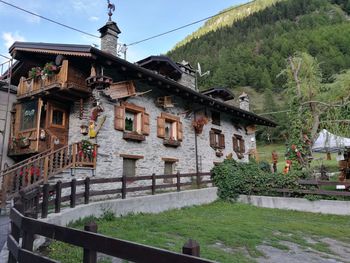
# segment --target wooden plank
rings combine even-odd
[[[213,263],[213,261],[203,259],[174,252],[169,251],[119,239],[107,237],[102,235],[65,227],[53,225],[48,223],[37,221],[29,218],[25,218],[23,223],[24,229],[29,230],[34,234],[41,235],[48,238],[53,239],[67,243],[87,249],[96,251],[105,254],[138,263],[155,263],[153,262],[162,263]]]
[[[55,188],[56,193],[55,202],[55,213],[59,213],[61,209],[61,205],[62,199],[61,200],[62,189],[62,182],[60,181],[59,180],[56,184]]]
[[[71,182],[71,187],[70,202],[70,207],[73,208],[75,207],[76,203],[76,179],[73,179]]]
[[[110,190],[93,191],[90,191],[90,196],[97,196],[102,195],[115,194],[122,193],[121,189],[112,189]]]
[[[90,193],[90,178],[88,177],[86,177],[85,181],[85,185],[84,200],[84,204],[88,204],[89,203]]]
[[[48,205],[49,199],[49,184],[44,184],[43,189],[43,195],[42,210],[41,217],[43,218],[47,218],[48,214],[48,209],[49,203]]]
[[[122,177],[116,177],[114,178],[102,178],[90,179],[90,184],[96,184],[109,183],[118,182],[122,182]]]

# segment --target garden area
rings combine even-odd
[[[118,238],[179,252],[186,241],[191,238],[199,242],[201,249],[201,257],[224,263],[241,262],[314,262],[346,262],[350,255],[350,217],[307,213],[273,209],[259,208],[244,204],[221,201],[217,201],[211,204],[169,211],[158,214],[139,214],[116,218],[108,212],[101,218],[86,218],[70,225],[74,228],[82,229],[86,222],[95,221],[98,225],[98,233]],[[53,242],[45,251],[51,258],[68,263],[82,262],[83,249],[58,242]],[[98,255],[99,262],[120,262],[103,255]]]

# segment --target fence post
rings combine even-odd
[[[122,199],[125,199],[126,197],[126,177],[124,174],[122,177]]]
[[[55,213],[60,213],[61,205],[61,198],[62,186],[62,182],[60,181],[58,181],[55,186],[56,195],[55,200]]]
[[[34,208],[34,218],[37,219],[40,212],[39,201],[40,203],[40,188],[37,189],[39,189],[35,197],[34,198],[34,203],[35,201]]]
[[[152,189],[151,187],[152,191],[152,195],[155,195],[156,187],[156,180],[155,173],[153,173],[152,176]]]
[[[87,176],[84,183],[85,185],[84,201],[85,204],[89,204],[90,190],[90,178],[88,177]]]
[[[196,257],[200,257],[200,246],[198,242],[194,240],[190,239],[184,244],[184,245],[182,249],[182,253],[188,255],[194,256]]]
[[[200,186],[200,175],[197,171],[196,175],[196,179],[197,187],[199,190]]]
[[[177,190],[179,193],[181,189],[179,188],[181,187],[180,182],[180,172],[178,171],[176,175],[177,183],[176,181]]]
[[[89,249],[84,249],[83,254],[83,263],[96,263],[97,261],[97,255],[96,251],[88,250]],[[97,225],[95,222],[91,222],[86,224],[85,223],[84,229],[85,231],[94,232],[92,233],[97,233]]]
[[[42,213],[41,217],[43,218],[47,218],[48,212],[48,207],[49,203],[48,205],[49,199],[49,187],[50,185],[46,183],[46,184],[43,185],[43,195],[42,206],[42,210],[41,214]]]
[[[71,188],[70,203],[70,207],[73,208],[75,207],[76,203],[76,179],[72,179],[71,184]]]
[[[19,243],[20,235],[20,229],[15,223],[11,222],[11,234],[14,239]],[[14,208],[21,213],[23,213],[24,208],[22,203],[20,199],[17,199],[15,202]],[[14,256],[10,253],[9,254],[8,259],[8,263],[16,263],[17,261]]]
[[[47,183],[48,179],[49,167],[49,158],[50,157],[46,156],[44,162],[44,171],[43,178],[45,183]]]

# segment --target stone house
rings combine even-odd
[[[9,48],[11,56],[20,62],[16,71],[13,75],[14,84],[18,85],[17,101],[12,118],[13,140],[20,142],[10,146],[9,155],[18,160],[43,152],[51,147],[56,148],[86,139],[98,145],[95,166],[97,176],[110,177],[125,175],[132,176],[156,174],[207,172],[216,164],[229,157],[242,161],[248,161],[249,154],[255,149],[255,125],[276,126],[274,122],[249,112],[249,99],[246,94],[239,97],[241,108],[235,107],[224,102],[235,98],[227,89],[217,87],[201,93],[196,88],[196,71],[186,62],[177,63],[164,56],[151,56],[134,64],[120,58],[116,54],[117,41],[120,30],[115,22],[109,21],[100,29],[102,50],[86,45],[57,44],[16,42]],[[26,77],[30,71],[30,78]]]

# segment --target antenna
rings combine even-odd
[[[126,44],[120,45],[122,44],[118,44],[119,46],[119,50],[118,48],[117,53],[121,53],[124,54],[124,58],[126,61],[126,56],[127,50],[128,48]]]
[[[200,75],[198,76],[202,77],[206,75],[209,75],[210,73],[210,71],[207,71],[203,73],[202,72],[201,68],[200,63],[196,64],[198,65],[198,69],[195,71]]]

